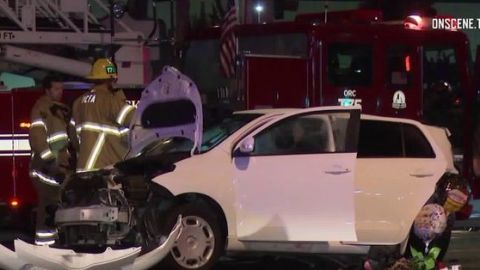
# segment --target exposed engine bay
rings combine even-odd
[[[107,247],[118,248],[137,246],[144,246],[150,241],[157,241],[158,235],[151,235],[151,228],[145,227],[145,224],[152,224],[146,218],[145,212],[152,202],[150,198],[155,197],[155,203],[159,202],[159,196],[152,194],[152,186],[156,185],[150,181],[154,176],[174,170],[173,162],[188,157],[189,153],[179,153],[160,157],[148,157],[140,156],[116,164],[114,168],[74,174],[68,181],[62,193],[60,206],[55,215],[55,223],[58,228],[60,240],[58,244],[75,250],[92,252],[98,249],[102,250]],[[163,199],[168,200],[165,195]]]
[[[133,217],[133,208],[129,203],[122,188],[122,184],[117,182],[113,179],[109,179],[110,171],[99,171],[97,172],[76,174],[69,182],[62,196],[61,208],[57,210],[55,217],[55,221],[64,242],[71,247],[78,246],[114,246],[120,244],[126,237],[135,224]]]

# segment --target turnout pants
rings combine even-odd
[[[36,221],[35,244],[40,245],[49,245],[53,244],[58,237],[57,231],[54,225],[54,215],[60,199],[60,185],[57,185],[43,181],[41,177],[37,177],[33,176],[32,178],[33,184],[37,192],[38,204],[36,216]]]

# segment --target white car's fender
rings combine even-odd
[[[37,246],[29,244],[21,240],[14,240],[15,252],[0,244],[0,268],[8,270],[17,270],[21,269],[42,270],[50,269],[67,270],[73,269],[78,270],[93,270],[110,269],[133,270],[147,269],[153,266],[162,260],[170,251],[174,243],[180,234],[182,227],[180,215],[176,224],[163,244],[151,251],[139,257],[141,249],[140,247],[115,250],[108,248],[105,252],[98,254],[77,253],[72,250],[51,248],[47,246]]]

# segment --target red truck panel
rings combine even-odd
[[[2,113],[0,113],[0,179],[1,183],[0,194],[0,205],[6,205],[13,195],[13,183],[12,176],[13,160],[11,156],[12,153],[11,148],[12,133],[11,118],[11,97],[10,92],[0,92],[0,108],[2,108]]]
[[[292,58],[260,56],[246,56],[245,61],[246,68],[245,70],[247,101],[247,109],[271,107],[306,107],[306,99],[309,99],[307,68],[307,60],[299,58]]]

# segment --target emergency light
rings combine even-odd
[[[15,198],[14,198],[10,200],[9,205],[13,208],[18,208],[20,204],[19,200]]]
[[[451,16],[439,15],[432,17],[424,17],[417,15],[409,15],[403,22],[403,24],[406,29],[419,30],[429,30],[440,29],[452,31],[458,31],[457,27],[455,24],[456,20]],[[439,21],[446,21],[450,22],[449,27],[438,27]]]
[[[32,123],[26,122],[22,122],[19,124],[20,128],[30,128],[31,124]]]
[[[409,15],[404,21],[404,27],[408,29],[416,30],[420,30],[425,29],[426,25],[427,24],[425,19],[418,15]]]

